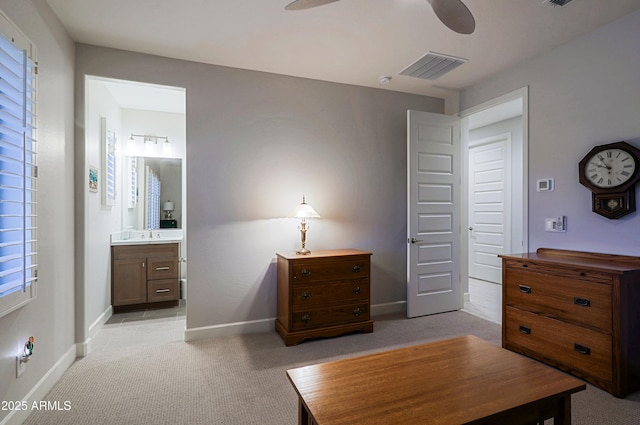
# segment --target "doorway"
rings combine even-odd
[[[165,86],[93,76],[85,76],[85,112],[84,155],[78,162],[84,174],[95,170],[98,182],[96,191],[82,190],[81,212],[84,222],[82,237],[82,305],[80,309],[84,312],[81,334],[83,353],[88,353],[92,341],[112,316],[110,248],[112,240],[118,237],[123,240],[132,238],[133,230],[148,230],[141,218],[145,209],[144,173],[139,170],[152,164],[163,177],[163,194],[155,212],[175,224],[169,229],[160,225],[162,232],[176,232],[182,234],[179,257],[186,260],[186,92],[185,88]],[[114,188],[112,198],[107,203],[102,195],[108,181]],[[105,162],[104,133],[114,149],[109,151],[110,162]],[[187,275],[186,261],[180,263],[180,281],[185,283]]]
[[[482,263],[484,272],[491,271],[493,280],[500,280],[501,267],[498,255],[510,251],[526,251],[528,247],[528,178],[527,137],[528,133],[527,92],[526,87],[462,112],[459,117],[408,110],[407,252],[407,316],[413,317],[461,308],[470,298],[469,289],[470,229],[474,229],[471,223],[480,223],[483,240],[474,246],[473,260],[476,265]],[[475,202],[472,215],[467,207],[470,196],[470,168],[480,172],[484,189],[473,188],[474,197],[484,197]],[[492,310],[501,311],[501,300],[496,300]],[[488,190],[497,186],[500,181],[500,190]],[[475,162],[471,168],[470,160]]]
[[[501,318],[501,284],[502,276],[500,254],[528,251],[528,166],[528,116],[527,112],[528,92],[526,87],[460,113],[462,121],[463,169],[463,199],[468,201],[462,211],[463,231],[462,241],[463,263],[462,283],[465,300],[465,309],[488,312],[492,322]]]

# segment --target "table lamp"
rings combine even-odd
[[[173,202],[169,200],[169,201],[163,203],[163,209],[165,213],[165,219],[172,219],[172,213],[174,210],[174,204]]]
[[[306,243],[306,233],[309,228],[307,218],[320,218],[319,214],[305,201],[305,197],[303,196],[302,202],[294,209],[293,217],[302,219],[298,228],[301,233],[301,249],[295,252],[300,255],[307,255],[312,252],[305,247]]]

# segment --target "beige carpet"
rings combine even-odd
[[[341,337],[308,342],[292,347],[285,347],[276,332],[223,338],[190,343],[176,342],[157,346],[107,350],[76,361],[48,395],[47,400],[60,403],[69,402],[70,410],[31,413],[25,424],[40,425],[105,424],[111,425],[178,424],[256,424],[293,425],[297,423],[297,398],[284,372],[289,368],[465,334],[473,334],[499,346],[501,337],[500,326],[463,312],[453,312],[414,319],[395,316],[376,319],[372,334],[354,334]],[[623,401],[589,385],[587,390],[573,396],[573,425],[636,425],[640,423],[640,393],[635,393]]]

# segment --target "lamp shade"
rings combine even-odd
[[[168,201],[163,204],[163,210],[166,211],[174,211],[174,204],[172,201]]]
[[[303,200],[295,209],[293,213],[293,217],[298,218],[319,218],[320,216],[310,205],[306,203],[304,195]]]

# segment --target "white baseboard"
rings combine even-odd
[[[92,340],[98,333],[102,329],[104,325],[111,317],[113,313],[112,306],[109,306],[89,327],[88,332],[88,336],[86,340],[82,342],[76,344],[76,357],[85,357],[91,352]]]
[[[272,318],[223,324],[190,329],[186,329],[184,338],[186,342],[205,339],[246,334],[275,331],[275,317]],[[400,313],[406,313],[406,301],[399,301],[390,303],[374,305],[371,308],[371,316],[373,317],[387,314]]]
[[[185,330],[185,341],[189,342],[190,341],[220,337],[254,333],[267,332],[275,330],[275,318],[270,318],[251,321],[238,322],[218,325],[209,326]]]
[[[374,317],[384,315],[401,313],[406,314],[407,308],[407,301],[399,301],[395,302],[382,304],[371,305],[371,316]]]
[[[31,412],[31,408],[34,402],[39,403],[60,379],[67,370],[76,359],[76,346],[72,345],[62,356],[45,374],[29,392],[25,396],[22,400],[27,402],[28,410],[12,410],[0,423],[0,425],[18,425],[23,423]]]

